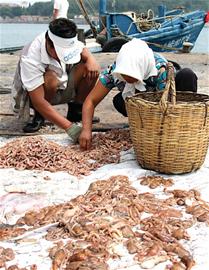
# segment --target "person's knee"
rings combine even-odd
[[[77,101],[82,102],[84,102],[85,99],[96,84],[99,75],[90,79],[87,75],[86,72],[86,68],[83,63],[79,64],[75,67],[72,77],[73,76],[74,87],[76,92],[76,97]]]
[[[82,81],[86,81],[84,82],[88,85],[92,85],[91,86],[95,84],[99,76],[99,73],[98,76],[91,79],[88,78],[87,73],[87,69],[84,63],[80,63],[76,65],[74,69],[73,75],[75,87],[77,87],[80,83]]]
[[[197,78],[197,77],[193,70],[192,70],[189,68],[183,68],[176,74],[179,75],[177,74],[182,74],[186,77],[187,75],[188,78],[191,77],[189,78],[194,77],[196,80]]]
[[[59,84],[59,83],[56,72],[51,70],[49,70],[45,72],[44,77],[44,88],[48,91],[57,91]]]
[[[179,91],[191,91],[195,93],[197,92],[197,81],[198,79],[196,74],[189,68],[184,68],[177,72],[175,79],[176,85],[176,90]]]

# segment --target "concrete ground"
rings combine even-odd
[[[12,100],[11,88],[14,75],[20,52],[16,52],[12,54],[0,54],[0,116],[0,135],[23,135],[22,130],[23,123],[19,121],[13,113],[11,104]],[[167,59],[178,62],[182,67],[189,67],[197,74],[198,78],[198,92],[201,93],[209,94],[209,55],[205,54],[198,54],[166,53],[162,53]],[[117,90],[112,90],[98,106],[97,106],[95,115],[100,117],[101,123],[94,128],[99,128],[112,127],[120,127],[127,123],[127,119],[123,117],[118,113],[117,113],[112,104],[112,100],[113,96],[117,93]],[[96,58],[101,65],[102,69],[106,67],[114,61],[116,57],[116,53],[98,53],[94,54]],[[61,132],[57,127],[46,125],[48,126],[44,128],[38,133],[46,133]],[[64,115],[66,115],[67,109],[66,105],[57,106],[57,110]]]

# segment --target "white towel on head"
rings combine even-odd
[[[131,84],[127,82],[123,92],[123,98],[134,95],[136,89],[140,91],[146,91],[143,81],[147,79],[151,76],[157,76],[157,70],[155,65],[155,61],[153,52],[144,41],[135,38],[123,45],[118,54],[116,60],[116,67],[113,72],[114,76],[115,76],[121,79],[121,74],[127,75],[134,78],[138,80],[136,83]]]

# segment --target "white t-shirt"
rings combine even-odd
[[[47,69],[52,70],[56,72],[59,82],[60,80],[60,85],[59,89],[66,89],[68,77],[66,71],[66,65],[63,63],[60,64],[59,62],[49,56],[46,50],[45,41],[46,43],[45,37],[45,33],[43,33],[38,36],[35,39],[28,47],[23,50],[20,60],[20,75],[23,87],[25,89],[28,91],[32,91],[44,83],[44,74]]]
[[[58,18],[63,17],[63,18],[67,18],[67,14],[69,6],[69,4],[67,0],[54,0],[54,9],[57,9],[58,11],[57,19]]]

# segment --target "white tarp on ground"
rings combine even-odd
[[[132,148],[131,150],[121,153],[121,160],[119,164],[112,164],[106,165],[91,173],[91,175],[79,179],[64,172],[51,173],[46,171],[42,172],[25,170],[26,171],[18,171],[14,169],[0,169],[0,196],[4,195],[10,192],[16,192],[37,193],[43,195],[43,205],[50,205],[57,204],[68,201],[77,196],[86,192],[91,182],[100,179],[107,179],[111,176],[118,175],[124,175],[128,176],[131,184],[141,192],[151,192],[159,196],[162,194],[163,186],[152,190],[145,186],[140,185],[139,177],[150,175],[161,175],[161,174],[151,171],[145,170],[138,166],[136,159]],[[48,248],[54,244],[43,238],[45,231],[28,236],[27,241],[21,241],[17,243],[6,241],[0,242],[0,246],[13,248],[16,253],[16,259],[7,265],[16,263],[20,266],[26,266],[36,263],[39,270],[49,270],[51,265],[51,261],[48,256]],[[187,231],[192,239],[183,243],[186,248],[190,251],[196,261],[196,265],[191,269],[196,270],[205,270],[209,269],[209,229],[204,223],[198,223]],[[174,181],[174,185],[169,189],[196,189],[201,192],[201,196],[205,201],[209,201],[209,151],[204,164],[197,172],[181,175],[174,175],[170,176]],[[116,270],[117,269],[135,270],[142,269],[136,265],[129,254],[116,261],[110,263],[110,269]],[[4,213],[0,213],[1,222],[14,223],[19,216],[13,214],[11,209],[6,209]],[[65,133],[58,135],[46,135],[42,137],[58,142],[56,143],[64,144],[68,143]],[[166,263],[161,263],[152,270],[164,270]],[[0,138],[0,147],[12,139]],[[167,174],[162,176],[166,178]]]

